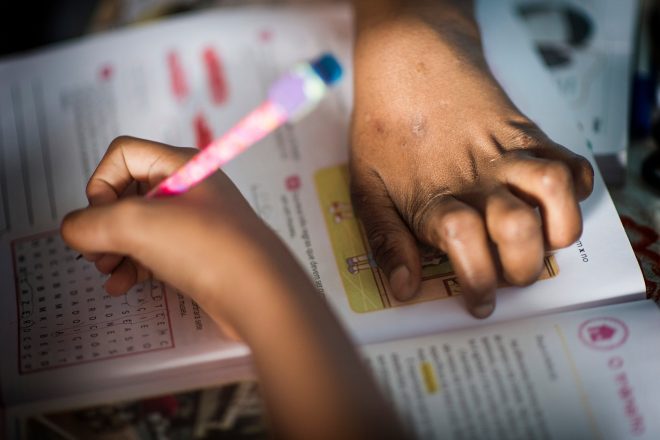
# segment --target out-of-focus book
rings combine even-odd
[[[610,0],[602,1],[580,0],[509,0],[509,4],[518,20],[524,23],[537,52],[556,83],[559,91],[574,114],[580,131],[587,139],[606,181],[613,184],[623,183],[627,147],[629,143],[629,128],[632,81],[640,7],[638,0],[624,1]]]

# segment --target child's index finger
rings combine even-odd
[[[134,181],[147,183],[150,187],[173,172],[189,158],[190,154],[187,149],[174,147],[159,143],[127,136],[120,136],[113,140],[101,161],[89,180],[86,191],[87,197],[91,206],[101,206],[117,200]]]
[[[108,183],[108,182],[93,175],[88,182],[86,190],[86,195],[90,206],[101,206],[112,202],[118,199],[118,194],[113,186]]]

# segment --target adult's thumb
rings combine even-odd
[[[351,188],[353,203],[360,219],[364,227],[373,256],[380,269],[386,274],[391,289],[395,297],[400,300],[408,300],[418,293],[421,282],[421,261],[416,240],[400,216],[396,208],[384,189],[381,182],[373,182],[369,185],[353,184]]]

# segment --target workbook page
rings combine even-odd
[[[390,399],[418,438],[581,439],[656,439],[660,430],[660,420],[657,416],[657,398],[660,388],[657,373],[660,366],[660,353],[657,349],[657,337],[660,332],[660,311],[653,301],[639,301],[631,303],[565,313],[402,341],[366,346],[364,352],[370,367]]]
[[[378,269],[369,249],[363,229],[353,215],[348,187],[348,169],[342,165],[330,166],[317,171],[314,178],[329,240],[313,235],[318,225],[317,217],[307,217],[312,242],[318,240],[315,248],[317,261],[310,260],[311,269],[318,271],[323,290],[339,310],[352,331],[361,342],[375,342],[501,321],[550,312],[644,298],[645,285],[637,262],[613,204],[593,159],[587,140],[578,130],[573,112],[567,107],[520,22],[514,19],[510,6],[497,1],[476,1],[477,18],[480,24],[484,48],[490,68],[517,107],[541,127],[553,140],[591,160],[595,173],[593,194],[581,204],[583,218],[583,234],[576,243],[547,257],[539,281],[529,287],[521,288],[502,285],[498,291],[496,311],[486,320],[476,320],[467,313],[455,274],[446,256],[438,252],[430,252],[422,256],[422,291],[411,301],[401,303],[393,296],[383,272]],[[331,266],[321,264],[320,249],[332,247],[339,278],[329,270]]]
[[[170,388],[200,387],[226,379],[226,370],[241,367],[250,375],[247,347],[224,337],[218,327],[188,296],[153,279],[118,297],[111,297],[102,289],[106,278],[62,241],[58,230],[61,219],[70,210],[86,206],[85,185],[112,139],[122,133],[187,147],[204,147],[265,99],[270,83],[296,63],[332,51],[347,65],[350,51],[350,23],[346,9],[311,10],[231,9],[188,16],[162,24],[90,38],[0,62],[0,254],[0,301],[3,356],[0,382],[6,406],[33,408],[35,401],[50,402],[51,407],[86,404],[129,397],[126,387],[158,394]],[[280,198],[296,192],[305,174],[300,158],[302,149],[318,149],[322,158],[341,156],[345,160],[348,113],[346,89],[328,97],[311,120],[323,121],[323,128],[309,128],[302,134],[287,126],[225,168],[262,217],[284,236],[287,225]],[[304,209],[319,209],[315,201]],[[290,209],[295,207],[292,195]]]

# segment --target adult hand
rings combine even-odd
[[[378,14],[367,14],[368,7],[358,13],[358,34],[355,52],[355,104],[353,118],[351,165],[352,193],[354,204],[363,223],[376,261],[388,276],[393,293],[402,301],[414,296],[420,287],[421,265],[418,241],[448,253],[470,311],[477,317],[487,317],[494,309],[498,272],[513,285],[526,285],[535,281],[541,273],[545,251],[567,247],[581,235],[582,223],[579,201],[590,195],[593,183],[593,171],[588,161],[548,138],[535,124],[517,110],[491,75],[482,54],[478,30],[467,9],[442,2],[423,2],[388,1],[399,5],[390,11],[381,6]]]

